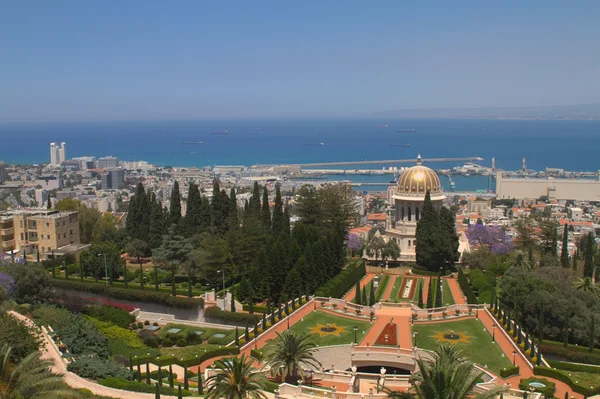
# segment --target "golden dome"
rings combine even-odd
[[[436,194],[441,194],[442,191],[440,181],[438,175],[431,169],[422,165],[422,160],[420,154],[419,154],[416,165],[403,172],[398,181],[398,194],[421,195],[425,195],[428,189],[432,196]]]

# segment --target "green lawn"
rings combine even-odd
[[[442,293],[442,298],[443,302],[442,305],[451,305],[455,304],[455,302],[449,286],[449,284],[447,280],[443,280]]]
[[[185,338],[189,332],[194,332],[198,331],[201,332],[200,337],[203,341],[207,341],[216,334],[223,334],[226,336],[219,340],[220,341],[229,343],[235,339],[235,330],[225,330],[202,327],[198,327],[181,324],[169,323],[161,328],[158,332],[159,338],[164,338],[170,335],[177,338]],[[174,328],[182,330],[176,334],[168,333],[169,330]],[[241,335],[244,331],[243,327],[239,331]]]
[[[511,365],[511,360],[504,356],[503,353],[497,343],[492,342],[491,336],[487,331],[481,322],[477,319],[470,319],[460,321],[431,324],[417,324],[412,327],[414,331],[418,331],[417,340],[417,346],[424,349],[433,350],[439,344],[434,336],[439,333],[443,333],[453,331],[456,333],[465,333],[468,337],[469,343],[457,343],[456,346],[462,350],[465,356],[482,367],[486,365],[489,370],[499,375],[501,369]]]
[[[307,333],[311,336],[316,344],[320,346],[324,346],[346,344],[351,344],[354,340],[354,333],[353,329],[356,325],[358,329],[357,334],[357,342],[360,342],[371,326],[368,321],[360,321],[332,315],[317,310],[312,312],[299,322],[291,326],[292,331]],[[325,336],[321,336],[317,333],[312,332],[310,328],[315,328],[318,324],[325,325],[329,324],[344,328],[337,336],[330,334]]]
[[[557,370],[568,376],[572,379],[573,382],[577,382],[581,385],[589,387],[592,386],[596,387],[596,386],[600,385],[600,375],[595,373],[581,372],[570,371],[564,370]]]
[[[413,299],[413,303],[418,304],[419,300],[419,290],[422,289],[423,285],[425,280],[419,277],[418,284],[414,293]],[[426,301],[426,297],[424,300],[424,304]]]

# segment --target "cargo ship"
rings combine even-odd
[[[188,145],[195,145],[204,144],[204,142],[200,141],[195,142],[187,141],[185,142],[184,142],[181,144]]]
[[[416,132],[416,129],[398,129],[400,130],[396,130],[396,132]]]
[[[326,144],[323,142],[321,142],[317,144],[313,144],[309,143],[303,145],[307,146],[323,146]]]
[[[390,147],[411,147],[411,144],[390,144]]]
[[[228,134],[228,131],[226,130],[223,130],[219,131],[212,131],[211,134],[220,135],[224,135]]]

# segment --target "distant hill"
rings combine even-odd
[[[475,108],[442,108],[420,109],[410,109],[387,111],[376,113],[373,116],[382,117],[405,118],[433,118],[478,119],[570,119],[574,120],[595,119],[600,119],[600,104],[584,104],[582,105],[552,106],[522,107]]]

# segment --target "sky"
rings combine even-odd
[[[278,117],[358,117],[396,109],[559,105],[600,103],[600,1],[409,1],[320,0],[286,1],[141,1],[21,0],[0,2],[0,122],[82,121]]]

